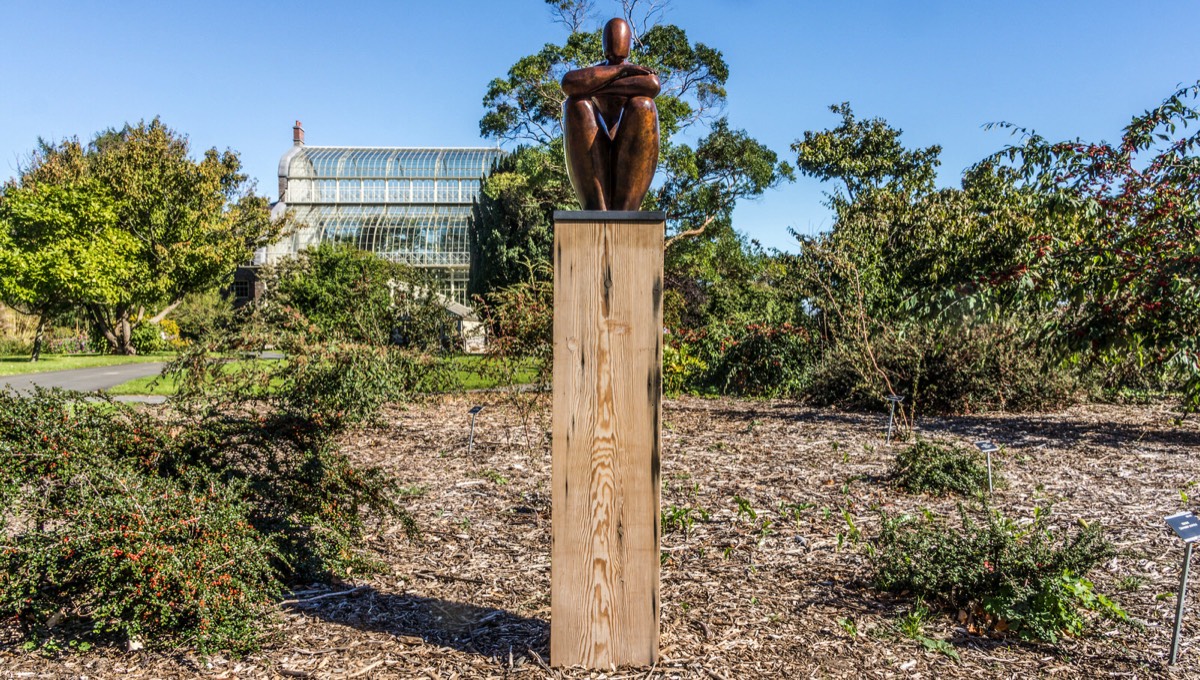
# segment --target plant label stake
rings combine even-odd
[[[890,394],[886,398],[890,403],[890,410],[888,426],[886,438],[886,443],[890,444],[893,432],[894,418],[896,405],[904,400],[904,396],[900,395]]]
[[[468,448],[468,458],[471,454],[473,449],[473,441],[476,417],[479,412],[483,410],[484,406],[478,405],[471,408],[468,413],[471,415],[471,421]]]
[[[1190,511],[1185,511],[1164,518],[1168,525],[1185,544],[1185,552],[1177,601],[1174,629],[1170,651],[1169,665],[1175,665],[1178,656],[1182,625],[1182,621],[1190,563],[1194,544],[1200,539],[1200,519]]]
[[[988,440],[982,440],[974,443],[977,448],[986,455],[987,470],[988,486],[989,494],[993,493],[992,453],[998,451],[1000,447]]]

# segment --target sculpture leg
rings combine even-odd
[[[610,208],[606,199],[606,184],[609,173],[611,146],[608,135],[590,99],[569,98],[564,104],[564,143],[568,175],[583,210],[606,210]]]
[[[659,154],[659,130],[657,110],[652,98],[640,96],[629,98],[622,112],[614,148],[613,189],[609,210],[638,211],[652,181]]]

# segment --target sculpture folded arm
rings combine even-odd
[[[602,65],[570,71],[564,77],[561,84],[564,92],[568,97],[590,97],[602,93],[608,93],[612,87],[628,87],[628,81],[635,80],[646,84],[652,80],[654,85],[653,90],[648,87],[638,93],[642,96],[656,96],[659,91],[658,77],[650,69],[628,63],[616,65]]]
[[[614,81],[597,91],[594,96],[638,97],[637,96],[652,98],[658,95],[661,88],[657,75],[650,74],[621,78]]]

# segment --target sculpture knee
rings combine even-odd
[[[574,117],[578,116],[587,119],[593,118],[595,110],[594,105],[590,99],[570,97],[564,103],[564,116]]]
[[[657,116],[657,109],[653,98],[642,96],[636,96],[630,98],[627,102],[625,107],[627,111]]]

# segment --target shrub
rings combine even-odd
[[[261,620],[266,617],[280,588],[269,562],[270,548],[246,520],[246,504],[232,487],[215,483],[195,488],[125,468],[103,469],[63,482],[78,485],[64,492],[74,508],[45,514],[51,526],[40,531],[28,525],[8,534],[8,547],[0,556],[0,611],[25,623],[38,635],[56,619],[86,615],[92,632],[129,638],[153,637],[155,641],[193,644],[203,652],[216,649],[251,650],[258,645]]]
[[[409,401],[424,393],[450,391],[456,379],[447,363],[406,349],[347,343],[312,343],[306,335],[304,319],[293,311],[292,322],[275,325],[253,316],[236,332],[190,348],[165,369],[180,380],[176,406],[191,425],[182,436],[178,456],[169,463],[177,470],[199,467],[243,481],[254,504],[254,524],[277,543],[285,559],[276,566],[286,578],[308,581],[370,570],[374,563],[361,548],[365,512],[400,521],[411,534],[416,529],[411,518],[395,502],[397,485],[377,469],[355,467],[337,450],[336,438],[352,426],[374,423],[386,403]],[[282,360],[262,359],[256,353],[230,365],[224,355],[261,349],[271,339],[288,357]]]
[[[698,356],[695,346],[685,341],[666,341],[663,350],[663,383],[664,391],[669,394],[678,394],[686,392],[699,392],[703,387],[704,379],[708,372],[708,364]]]
[[[942,414],[975,412],[998,409],[1014,411],[1043,410],[1073,403],[1085,389],[1079,369],[1056,358],[1051,350],[1026,342],[1015,327],[999,324],[952,324],[943,326],[921,325],[878,327],[871,330],[868,338],[841,338],[826,348],[812,370],[807,396],[815,404],[877,409],[890,391],[910,396],[907,403],[921,412]]]
[[[491,292],[480,306],[492,335],[492,353],[509,356],[548,357],[552,354],[553,310],[553,285],[548,268],[531,267],[528,279]]]
[[[172,317],[177,325],[177,334],[180,340],[187,342],[201,341],[218,333],[227,332],[235,325],[239,313],[233,308],[232,296],[216,289],[187,294],[180,304],[172,313]]]
[[[179,325],[171,319],[165,319],[156,323],[145,321],[135,326],[132,332],[131,342],[136,351],[141,354],[181,349],[185,344],[181,338]]]
[[[32,349],[32,345],[31,341],[15,337],[0,338],[0,356],[17,355],[29,355]]]
[[[814,353],[809,333],[804,329],[788,323],[773,325],[752,323],[734,337],[727,337],[721,341],[719,359],[712,362],[712,382],[722,393],[742,396],[779,397],[797,395],[804,389],[806,376]]]
[[[174,444],[171,436],[160,422],[113,403],[89,403],[63,393],[40,393],[25,400],[0,393],[0,506],[3,510],[3,549],[0,553],[0,614],[15,618],[32,638],[49,638],[49,643],[95,634],[145,638],[157,644],[193,644],[203,651],[222,648],[245,652],[260,643],[261,624],[279,590],[278,575],[270,565],[275,549],[252,525],[253,508],[242,485],[199,470],[166,477],[155,472]]]
[[[323,243],[282,261],[264,273],[266,293],[261,304],[295,310],[307,320],[316,336],[325,341],[341,341],[379,345],[394,343],[422,350],[440,349],[448,344],[455,335],[449,315],[434,292],[436,285],[431,278],[412,268],[345,244]]]
[[[898,485],[911,493],[929,493],[937,495],[955,493],[966,496],[976,495],[986,490],[987,480],[986,462],[978,452],[955,444],[919,440],[897,455],[891,471],[893,477]],[[993,484],[998,484],[1000,480],[996,477]]]
[[[273,599],[285,585],[360,574],[377,566],[363,545],[368,517],[399,520],[411,536],[416,530],[412,519],[397,504],[397,483],[378,469],[353,465],[337,448],[337,436],[354,424],[372,421],[387,401],[402,400],[449,371],[401,349],[351,345],[303,345],[301,334],[283,334],[290,355],[287,360],[249,359],[226,371],[227,359],[214,359],[201,344],[180,355],[173,367],[182,377],[182,398],[167,419],[109,402],[90,403],[85,395],[41,392],[27,400],[0,393],[0,544],[7,547],[0,556],[0,615],[16,616],[31,637],[53,645],[97,634],[141,636],[151,644],[194,644],[201,649],[251,650],[258,645]],[[222,357],[251,341],[250,337],[235,333],[218,345]]]
[[[961,528],[954,528],[943,520],[927,514],[923,519],[884,516],[873,559],[875,586],[886,591],[909,594],[958,609],[981,612],[982,622],[998,632],[1010,630],[1022,638],[1055,642],[1060,634],[1082,635],[1088,626],[1083,611],[1094,611],[1113,620],[1128,621],[1126,614],[1114,603],[1096,591],[1086,575],[1096,565],[1116,554],[1111,544],[1103,538],[1099,525],[1085,525],[1073,534],[1049,527],[1049,512],[1037,510],[1031,524],[1021,525],[985,507],[982,519],[974,519],[960,506]]]
[[[46,342],[45,353],[64,354],[75,354],[88,353],[93,351],[92,344],[87,336],[73,335],[62,337],[52,337]]]

